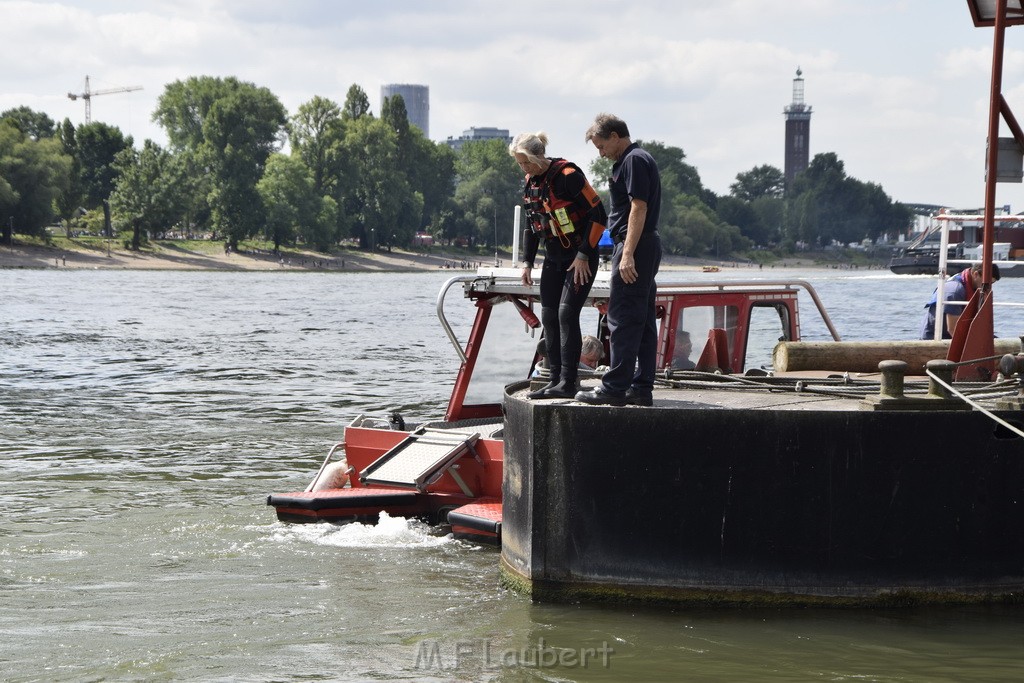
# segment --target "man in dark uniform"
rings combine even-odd
[[[657,229],[661,203],[660,173],[653,157],[631,141],[627,123],[613,115],[599,114],[586,134],[586,140],[593,143],[601,156],[614,161],[609,182],[611,204],[608,227],[615,245],[613,255],[607,318],[610,331],[610,368],[597,389],[577,393],[574,399],[585,403],[603,405],[652,405],[657,345],[657,327],[655,314],[656,276],[663,253]]]

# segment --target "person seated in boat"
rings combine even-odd
[[[968,302],[982,283],[982,264],[975,264],[951,277],[944,284],[944,302],[959,301]],[[965,304],[955,304],[945,303],[942,325],[942,339],[951,339],[951,331],[955,329],[957,323],[965,308]],[[926,310],[922,325],[920,340],[934,340],[936,320],[937,288],[932,295],[930,300],[925,306]],[[992,264],[992,278],[994,283],[1000,279],[999,265]]]
[[[536,351],[537,360],[534,366],[531,374],[531,378],[536,378],[547,374],[549,368],[547,358],[547,345],[546,340],[542,338],[537,344]]]
[[[546,354],[550,372],[549,384],[528,394],[529,398],[573,398],[578,390],[578,373],[582,344],[579,317],[590,291],[599,263],[598,243],[606,227],[607,214],[600,198],[578,166],[561,158],[545,157],[548,140],[546,133],[520,133],[507,148],[525,174],[523,200],[528,228],[525,232],[522,283],[533,286],[532,271],[540,244],[544,243],[545,253],[540,280],[541,320],[547,345]]]
[[[599,340],[594,335],[586,335],[582,337],[582,342],[579,369],[593,371],[598,368],[604,351],[603,346]]]
[[[681,329],[676,335],[676,339],[671,368],[673,369],[686,370],[691,370],[695,368],[695,362],[689,359],[692,352],[692,342],[690,332]]]
[[[582,339],[581,354],[578,369],[593,372],[601,369],[600,363],[604,350],[600,341],[594,335],[584,335]],[[530,377],[536,378],[548,373],[546,354],[546,343],[543,339],[538,343],[537,350],[538,360]]]

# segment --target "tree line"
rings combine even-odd
[[[238,79],[199,76],[167,85],[152,116],[167,134],[166,148],[148,139],[139,147],[117,128],[98,122],[75,126],[67,119],[58,125],[44,113],[21,107],[0,113],[0,218],[7,243],[14,233],[43,237],[56,219],[70,228],[101,229],[108,215],[115,229],[129,235],[131,247],[138,249],[147,238],[170,235],[209,236],[235,248],[241,240],[259,237],[279,246],[302,244],[325,253],[346,240],[357,240],[361,247],[410,246],[417,231],[429,233],[438,241],[490,246],[508,239],[513,207],[520,203],[523,176],[501,140],[467,142],[457,153],[445,144],[432,143],[410,122],[401,95],[385,99],[376,117],[363,88],[352,84],[342,104],[316,95],[290,116],[272,91]],[[880,186],[850,178],[835,153],[818,154],[788,189],[780,169],[766,164],[738,174],[727,195],[719,196],[702,185],[698,170],[687,162],[683,149],[656,141],[640,141],[658,162],[664,186],[660,228],[668,254],[727,257],[759,246],[791,251],[797,246],[856,242],[905,231],[911,219],[911,210],[888,197]],[[594,186],[604,193],[611,162],[597,158],[588,169]]]

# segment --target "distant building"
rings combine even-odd
[[[506,144],[510,144],[512,141],[509,130],[490,127],[473,127],[464,131],[462,135],[456,138],[449,136],[445,142],[454,150],[457,151],[467,142],[497,139],[503,140]]]
[[[804,104],[804,81],[799,66],[793,81],[793,102],[784,109],[785,120],[785,147],[784,166],[785,186],[787,193],[795,176],[806,169],[809,163],[809,133],[811,114],[811,106]]]
[[[386,99],[396,95],[402,95],[407,112],[409,122],[419,128],[423,133],[425,137],[429,139],[429,87],[425,85],[405,84],[386,84],[381,86],[381,104]]]

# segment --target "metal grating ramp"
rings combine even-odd
[[[478,457],[473,446],[479,438],[479,432],[472,432],[422,427],[413,432],[366,468],[361,478],[362,483],[414,488],[422,493],[426,486],[436,480],[467,453]],[[468,495],[473,495],[453,470],[452,476]]]

